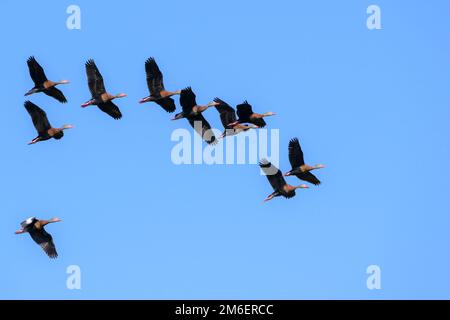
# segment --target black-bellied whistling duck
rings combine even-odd
[[[222,124],[225,129],[223,133],[219,138],[222,138],[226,136],[230,136],[238,134],[241,132],[246,131],[250,129],[255,129],[260,127],[254,125],[250,126],[237,123],[237,120],[235,110],[228,104],[219,98],[214,98],[214,102],[218,104],[215,106],[219,113]]]
[[[174,112],[176,108],[174,100],[170,97],[177,95],[181,93],[181,91],[170,92],[165,90],[163,79],[163,75],[156,63],[155,59],[152,57],[146,60],[145,65],[146,76],[148,89],[149,89],[150,95],[140,100],[139,103],[154,102],[161,106],[164,110],[170,113]]]
[[[60,128],[53,128],[49,122],[46,113],[40,107],[29,101],[27,101],[23,104],[30,115],[33,123],[38,133],[38,136],[32,140],[29,144],[34,144],[40,141],[44,141],[48,140],[52,138],[59,140],[64,136],[64,130],[69,129],[74,127],[71,125],[65,125]]]
[[[176,116],[170,120],[178,120],[180,119],[199,115],[206,110],[211,107],[218,105],[219,104],[215,102],[211,102],[206,105],[198,105],[196,101],[196,96],[191,87],[188,87],[180,91],[180,103],[182,107],[182,112],[175,115]]]
[[[57,258],[58,255],[56,249],[52,236],[46,231],[44,227],[48,224],[62,221],[58,218],[53,218],[49,220],[40,220],[34,217],[31,217],[21,223],[21,229],[16,231],[15,234],[29,233],[31,237],[44,251],[50,258]]]
[[[300,146],[298,139],[296,138],[290,140],[289,145],[289,160],[292,168],[289,172],[285,173],[285,176],[289,176],[294,175],[300,179],[306,181],[315,185],[319,185],[321,183],[319,179],[314,175],[310,171],[323,168],[326,166],[319,164],[312,166],[305,164],[303,152]]]
[[[265,127],[266,123],[263,118],[266,117],[276,115],[274,112],[267,112],[262,114],[254,113],[252,109],[252,106],[246,101],[242,102],[244,103],[238,105],[237,108],[237,116],[240,118],[234,123],[233,123],[229,125],[233,125],[237,123],[251,123],[261,128]]]
[[[189,86],[188,88],[181,90],[180,99],[180,103],[182,107],[182,112],[176,115],[172,120],[177,120],[182,118],[186,118],[190,124],[202,138],[204,140],[209,144],[213,144],[218,143],[215,136],[211,129],[211,127],[207,120],[203,117],[202,112],[208,108],[217,104],[214,102],[209,104],[205,106],[198,106],[196,101],[196,97],[194,93]]]
[[[28,66],[30,75],[35,85],[34,87],[25,94],[26,97],[35,93],[42,92],[49,96],[50,96],[62,103],[68,102],[64,95],[56,86],[60,84],[66,84],[70,82],[67,80],[63,80],[56,82],[47,79],[43,69],[32,55],[27,61]]]
[[[96,65],[94,60],[90,59],[85,64],[88,81],[89,90],[90,90],[92,97],[89,101],[86,102],[81,105],[83,108],[91,105],[95,105],[102,111],[106,113],[112,117],[117,120],[122,118],[121,112],[117,105],[116,105],[111,101],[117,98],[122,98],[128,96],[124,93],[113,95],[107,92],[105,88],[103,78]]]
[[[259,164],[259,165],[263,171],[271,185],[274,190],[274,192],[269,195],[264,201],[265,202],[271,200],[275,197],[282,196],[286,198],[293,198],[296,194],[295,190],[302,188],[308,188],[308,186],[304,184],[298,186],[294,186],[287,184],[280,170],[275,166],[265,159],[262,159]]]

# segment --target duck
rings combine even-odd
[[[179,95],[182,91],[180,90],[172,92],[165,89],[163,81],[163,75],[158,66],[154,58],[151,57],[146,60],[145,64],[145,68],[147,84],[150,95],[141,99],[139,102],[140,103],[154,102],[160,106],[166,111],[170,114],[176,110],[175,101],[171,97],[175,95]]]
[[[314,185],[320,185],[321,181],[310,171],[325,168],[325,165],[319,164],[313,166],[305,164],[303,152],[299,142],[298,138],[294,138],[290,140],[288,148],[289,154],[289,159],[292,169],[284,174],[284,176],[290,176],[294,175],[301,180],[308,182]]]
[[[181,91],[180,96],[180,104],[182,107],[182,111],[174,116],[171,120],[177,120],[181,119],[200,115],[202,113],[211,107],[217,106],[219,104],[215,102],[211,102],[206,105],[198,105],[196,101],[196,96],[191,87],[187,87]]]
[[[229,104],[217,97],[213,100],[216,104],[216,108],[219,113],[222,124],[224,128],[224,131],[220,137],[219,135],[219,139],[223,138],[227,136],[232,136],[251,129],[256,129],[260,127],[253,125],[244,125],[240,123],[237,123],[236,113],[234,108],[232,108]]]
[[[52,139],[60,140],[64,135],[65,130],[73,128],[73,125],[64,125],[60,128],[56,128],[52,127],[48,119],[45,111],[35,104],[30,101],[25,101],[24,106],[31,118],[35,128],[39,135],[27,144],[31,145],[41,141],[44,141]]]
[[[27,92],[24,96],[29,96],[36,93],[41,92],[53,98],[62,103],[67,103],[67,100],[62,91],[55,87],[58,85],[70,83],[68,80],[61,80],[56,82],[48,80],[42,67],[37,61],[34,56],[30,56],[27,61],[27,63],[30,75],[34,83],[34,87]]]
[[[286,182],[280,170],[274,165],[266,159],[262,159],[259,163],[259,165],[263,172],[266,176],[274,191],[264,199],[264,203],[277,197],[281,196],[287,199],[295,197],[297,189],[305,189],[310,188],[305,184],[303,184],[296,186],[291,185]]]
[[[62,220],[58,218],[52,218],[48,220],[40,220],[35,217],[30,217],[21,223],[21,229],[17,230],[14,234],[21,234],[28,233],[31,237],[43,250],[47,254],[49,258],[54,259],[58,257],[58,255],[52,236],[45,230],[45,226],[52,223],[61,222]]]
[[[248,102],[246,99],[244,102],[238,105],[237,106],[237,115],[239,118],[238,120],[228,125],[232,126],[238,123],[250,123],[255,125],[259,127],[259,128],[263,128],[267,125],[264,119],[263,118],[276,115],[276,113],[272,112],[267,112],[262,114],[256,113],[254,112],[252,107]]]
[[[202,138],[208,144],[213,145],[217,143],[217,140],[213,132],[209,123],[204,117],[202,113],[208,108],[216,105],[216,103],[211,103],[205,106],[199,106],[196,101],[196,96],[191,87],[188,87],[180,91],[180,103],[182,107],[182,112],[176,115],[172,120],[178,120],[183,118],[187,119],[192,127]]]
[[[103,78],[93,59],[89,59],[85,64],[86,72],[88,80],[88,84],[92,97],[92,98],[80,106],[84,108],[92,105],[96,105],[99,109],[107,114],[116,120],[122,119],[122,114],[118,106],[111,101],[118,98],[123,98],[128,95],[124,93],[121,93],[114,95],[107,92],[105,88]]]

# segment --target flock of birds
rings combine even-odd
[[[179,102],[182,110],[174,116],[171,120],[187,119],[189,123],[207,144],[216,144],[217,140],[208,122],[203,115],[203,112],[214,106],[219,113],[224,132],[218,139],[238,134],[251,129],[263,128],[267,125],[264,118],[275,115],[272,111],[260,114],[253,112],[252,106],[246,101],[236,106],[236,110],[218,97],[206,105],[197,105],[196,96],[191,87],[176,91],[167,91],[164,86],[162,74],[154,58],[148,58],[145,63],[145,68],[147,84],[150,94],[138,102],[141,103],[153,102],[169,113],[175,112],[176,106],[173,96],[179,95]],[[305,164],[303,153],[298,139],[294,138],[290,140],[288,149],[289,159],[292,169],[283,175],[279,169],[266,159],[262,159],[259,164],[274,191],[264,199],[264,203],[276,197],[293,198],[297,189],[308,188],[306,184],[295,186],[287,183],[284,176],[294,176],[313,185],[319,185],[320,181],[311,171],[325,167],[320,164],[313,166]],[[116,120],[123,118],[119,107],[112,101],[118,98],[126,97],[126,93],[111,94],[106,91],[103,78],[94,61],[90,58],[85,65],[89,89],[92,97],[80,106],[84,108],[94,105]],[[24,105],[31,118],[38,135],[28,143],[33,144],[52,139],[61,139],[64,135],[64,131],[74,127],[70,124],[57,128],[52,127],[44,110],[30,101],[25,101]],[[27,62],[31,78],[35,86],[24,95],[28,96],[41,92],[63,103],[67,102],[66,96],[56,86],[69,83],[68,79],[56,82],[48,80],[43,69],[34,57],[30,57]],[[31,237],[45,252],[51,259],[58,256],[52,237],[45,229],[45,225],[61,221],[58,217],[47,220],[40,220],[32,216],[21,223],[21,229],[16,234],[29,233]]]

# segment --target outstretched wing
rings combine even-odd
[[[24,105],[26,109],[30,115],[33,123],[39,135],[40,134],[45,134],[51,127],[46,114],[45,111],[33,103],[29,101],[25,101]]]
[[[30,75],[32,79],[35,84],[35,86],[39,86],[43,84],[47,79],[47,78],[43,69],[33,56],[32,56],[28,58],[27,63],[29,70]]]
[[[53,86],[53,87],[50,88],[45,90],[44,91],[45,94],[54,98],[60,102],[62,103],[66,103],[68,101],[62,92],[62,91]]]
[[[196,100],[196,96],[193,91],[191,87],[186,87],[188,88],[183,89],[180,94],[180,102],[182,109],[183,113],[188,114],[192,111],[193,107],[197,105]]]
[[[145,63],[145,68],[147,81],[147,85],[151,95],[156,97],[160,97],[160,92],[164,90],[163,77],[163,75],[158,66],[155,60],[152,56],[151,58],[147,59]]]
[[[48,233],[46,232],[44,228],[38,229],[33,228],[29,232],[29,233],[31,237],[44,251],[50,258],[55,258],[58,256],[54,242],[52,236]]]
[[[216,108],[220,115],[221,122],[225,129],[231,129],[227,126],[231,123],[237,122],[236,121],[236,114],[234,109],[229,105],[225,102],[219,98],[215,98],[214,101],[215,102],[220,104],[216,106]]]
[[[264,119],[260,118],[251,118],[249,122],[259,127],[259,128],[263,128],[267,125]]]
[[[298,138],[294,138],[290,140],[288,148],[289,154],[289,160],[291,165],[293,169],[301,166],[304,165],[304,158],[302,150],[300,146]]]
[[[209,123],[208,122],[201,113],[193,117],[188,118],[190,124],[195,130],[202,138],[203,140],[209,144],[213,144],[213,145],[217,143],[217,140],[213,132]]]
[[[300,179],[303,180],[315,185],[320,185],[321,183],[319,179],[313,174],[309,171],[305,172],[303,172],[299,174],[295,175]]]
[[[101,103],[97,105],[100,110],[106,113],[112,117],[117,120],[122,118],[122,115],[120,110],[117,105],[116,105],[111,101],[109,101],[105,103]]]
[[[280,170],[275,166],[265,159],[262,159],[259,164],[259,165],[263,171],[271,185],[275,192],[276,191],[283,192],[283,188],[286,184],[286,182]]]
[[[155,101],[158,105],[159,105],[166,111],[170,113],[174,112],[176,109],[175,102],[171,97],[167,97],[165,98],[159,99]]]
[[[93,59],[89,59],[85,64],[88,81],[89,90],[90,90],[92,97],[95,97],[100,95],[106,92],[104,85],[103,78],[96,65]]]

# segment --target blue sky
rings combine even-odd
[[[2,140],[0,226],[1,260],[0,298],[39,299],[217,299],[353,299],[450,298],[449,218],[449,179],[450,59],[448,1],[277,1],[189,1],[108,2],[104,1],[41,1],[37,3],[7,0],[2,3],[0,24],[3,46],[1,57],[4,81]],[[154,55],[165,76],[166,88],[175,90],[192,85],[199,103],[206,103],[217,96],[234,105],[247,98],[258,111],[276,111],[278,116],[268,119],[270,128],[280,129],[281,168],[288,170],[287,145],[290,138],[299,137],[308,163],[326,163],[327,167],[318,173],[322,186],[299,191],[296,199],[261,202],[272,190],[256,165],[175,166],[169,157],[174,144],[169,138],[175,128],[189,128],[186,121],[173,122],[157,105],[136,103],[147,94],[143,61]],[[32,101],[45,109],[53,125],[75,124],[62,140],[26,145],[36,134],[23,105],[23,94],[33,86],[25,62],[33,54],[52,80],[68,79],[72,82],[62,88],[70,103],[63,105],[42,94],[31,96]],[[128,97],[117,101],[125,117],[116,122],[95,108],[80,109],[80,104],[90,98],[83,63],[90,58],[94,58],[111,93],[127,92]],[[61,256],[53,262],[26,236],[13,235],[22,220],[30,216],[63,218],[63,222],[48,227]],[[366,29],[366,8],[373,3],[381,7],[382,30]],[[66,289],[66,267],[78,264],[82,273],[82,290]],[[73,3],[81,7],[81,30],[66,29],[66,8]],[[366,267],[380,265],[382,290],[366,289]],[[216,127],[221,127],[216,110],[207,110],[204,115]]]

